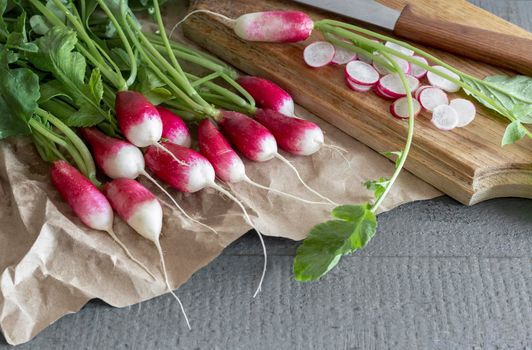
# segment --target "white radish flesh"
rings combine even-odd
[[[449,103],[448,97],[446,93],[442,90],[438,88],[432,87],[422,89],[424,90],[419,93],[418,99],[422,107],[427,110],[431,112],[437,107],[443,105],[448,105]]]
[[[393,73],[385,76],[380,79],[378,84],[382,92],[386,95],[388,95],[396,98],[400,98],[406,96],[406,91],[399,74],[397,73]],[[405,75],[406,81],[411,91],[416,91],[420,84],[418,79],[409,75]]]
[[[369,92],[372,88],[372,86],[364,85],[357,84],[350,80],[351,79],[346,78],[345,81],[347,86],[352,90],[356,92],[360,92],[364,93],[365,92]]]
[[[406,74],[410,74],[411,70],[411,66],[409,62],[403,59],[396,57],[392,57],[393,60],[398,64],[402,71]],[[377,70],[379,74],[384,75],[386,75],[394,72],[389,69],[389,68],[379,62],[374,60],[373,63],[373,67]],[[391,62],[389,65],[392,66]]]
[[[453,129],[457,127],[458,123],[458,115],[456,111],[451,107],[447,105],[442,105],[435,108],[433,112],[431,121],[437,128],[441,130],[448,131]]]
[[[431,86],[437,87],[447,92],[457,92],[461,89],[459,85],[446,79],[435,73],[429,71],[427,74],[427,78]],[[431,67],[447,75],[456,80],[460,80],[460,77],[455,73],[444,67],[440,66]]]
[[[414,55],[414,51],[410,49],[404,47],[400,45],[393,42],[387,41],[385,44],[386,47],[393,49],[407,56],[412,56]]]
[[[427,74],[427,70],[424,68],[417,66],[419,65],[413,64],[411,62],[411,70],[410,74],[415,77],[419,79],[420,79],[424,78]],[[421,63],[428,65],[428,61],[423,57],[419,56],[413,56],[412,58]]]
[[[311,44],[306,47],[303,54],[305,63],[310,67],[317,68],[325,66],[331,63],[335,55],[335,47],[331,43],[323,41],[319,41]]]
[[[457,112],[458,116],[458,122],[457,127],[464,127],[471,123],[475,119],[476,115],[476,108],[474,104],[470,101],[465,99],[457,98],[459,99],[454,99],[450,102],[449,106]]]
[[[335,47],[335,54],[331,62],[333,64],[337,65],[341,65],[346,64],[357,59],[357,54],[353,52],[342,47],[336,46]]]
[[[419,96],[422,91],[427,88],[431,88],[433,86],[429,85],[421,85],[415,92],[414,97],[417,99],[419,99]]]
[[[390,107],[390,111],[392,115],[396,118],[401,119],[408,119],[409,117],[408,99],[406,96],[395,101]],[[417,100],[413,99],[414,117],[418,115],[421,111],[421,106]]]
[[[345,74],[347,79],[358,85],[363,85],[372,86],[376,84],[379,80],[380,76],[376,69],[370,65],[361,61],[350,61],[345,67]]]

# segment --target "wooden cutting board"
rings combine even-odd
[[[390,102],[384,101],[372,93],[361,94],[350,91],[344,84],[343,69],[331,66],[319,69],[309,69],[302,60],[302,50],[307,43],[289,45],[245,42],[237,38],[229,27],[219,18],[204,14],[198,14],[191,17],[184,25],[185,35],[221,58],[249,74],[262,76],[278,83],[292,94],[296,102],[370,147],[379,152],[399,150],[403,147],[407,132],[407,122],[392,118],[388,112]],[[519,197],[532,198],[532,140],[526,139],[515,145],[501,147],[501,141],[507,122],[479,106],[476,120],[466,127],[447,132],[438,130],[430,123],[430,115],[425,112],[417,118],[414,143],[406,168],[411,172],[462,203],[470,205],[492,198],[501,197]],[[530,38],[530,33],[462,0],[411,1],[421,13],[443,19]],[[315,19],[335,17],[329,14],[297,5],[289,1],[265,0],[198,0],[193,4],[193,8],[207,9],[235,18],[244,13],[277,9],[302,9]],[[429,51],[460,69],[479,77],[491,74],[515,74],[436,50]],[[383,4],[399,9],[406,4],[407,0],[381,0]],[[309,41],[321,39],[320,33],[314,33]]]

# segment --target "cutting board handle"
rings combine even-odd
[[[416,13],[415,6],[407,5],[402,12],[394,31],[398,36],[463,56],[501,67],[509,68],[525,75],[532,76],[532,40],[498,33],[486,30],[454,23],[437,20]]]

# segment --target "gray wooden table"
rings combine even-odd
[[[262,254],[255,235],[247,235],[228,248],[223,255],[195,275],[179,292],[193,322],[193,332],[186,331],[177,305],[172,297],[166,295],[131,308],[115,309],[97,301],[92,302],[80,312],[63,318],[20,349],[288,349],[509,349],[532,350],[532,200],[500,199],[467,208],[446,197],[433,200],[406,205],[379,217],[380,230],[367,249],[343,260],[339,267],[322,281],[312,284],[299,284],[291,280],[291,264],[298,243],[270,238],[266,239],[271,259],[263,293],[254,301],[251,296],[262,265]],[[532,0],[473,0],[476,4],[530,30],[532,26]],[[9,348],[0,335],[0,349]]]

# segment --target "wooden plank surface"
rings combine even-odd
[[[167,294],[131,308],[115,309],[97,301],[92,302],[77,314],[66,316],[29,343],[14,349],[59,350],[100,350],[225,349],[289,350],[306,349],[420,350],[496,349],[523,350],[532,348],[532,275],[530,265],[532,254],[531,218],[532,200],[498,199],[467,208],[445,197],[435,200],[409,204],[379,216],[381,230],[367,249],[347,259],[322,282],[315,284],[298,284],[291,280],[291,260],[299,243],[266,237],[271,257],[264,293],[256,301],[250,298],[255,280],[261,268],[261,249],[254,235],[247,235],[228,248],[223,255],[197,274],[177,292],[187,307],[194,324],[193,332],[185,332],[175,299]],[[474,0],[475,4],[483,6],[526,28],[532,29],[532,8],[529,1]],[[0,350],[12,349],[0,335]]]
[[[224,21],[206,14],[197,14],[184,23],[185,34],[207,49],[249,74],[264,76],[277,82],[291,93],[297,102],[316,114],[379,152],[400,149],[405,141],[407,123],[390,117],[387,112],[389,103],[371,94],[354,93],[345,87],[342,70],[334,67],[310,70],[302,61],[302,49],[305,44],[287,45],[245,42],[237,38]],[[465,204],[473,204],[491,198],[509,196],[518,196],[532,198],[532,140],[528,139],[514,145],[501,148],[500,144],[507,122],[480,107],[477,119],[467,127],[448,132],[439,131],[431,124],[429,114],[425,113],[417,119],[416,134],[410,158],[406,165],[407,169],[444,192]],[[420,1],[415,3],[420,13],[490,29],[532,38],[530,33],[461,0],[446,1]],[[283,8],[299,8],[289,2],[274,0],[249,1],[243,0],[222,1],[218,0],[197,0],[194,8],[207,8],[234,18],[246,12]],[[436,50],[429,51],[460,69],[479,77],[496,73],[511,73]],[[383,0],[381,1],[398,9],[405,4],[405,0]],[[321,18],[325,13],[312,11],[313,18]],[[321,36],[317,33],[313,33],[313,40]]]

